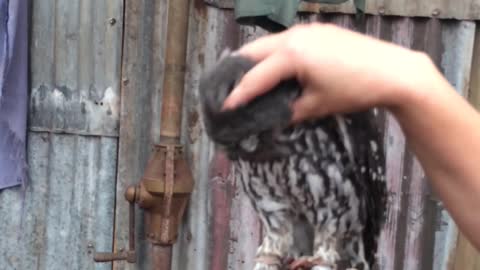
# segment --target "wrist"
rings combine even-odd
[[[386,107],[399,118],[402,115],[425,105],[428,101],[432,99],[433,92],[435,96],[443,95],[445,89],[448,89],[450,86],[428,55],[420,52],[412,52],[406,66],[405,64],[406,71],[398,75],[399,79],[396,84],[393,84],[386,99],[387,101]]]

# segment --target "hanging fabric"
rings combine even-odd
[[[294,20],[301,0],[235,0],[235,18],[239,24],[259,26],[270,32],[278,32],[290,27],[294,24]],[[357,11],[357,18],[361,18],[365,11],[365,0],[353,0]],[[347,0],[306,0],[306,2],[330,4],[339,4],[349,1]]]
[[[25,183],[27,175],[26,148],[27,109],[28,97],[28,0],[0,0],[0,189],[16,186]]]

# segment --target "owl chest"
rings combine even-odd
[[[265,200],[291,204],[301,198],[307,198],[307,188],[304,177],[302,177],[302,173],[299,173],[297,169],[293,167],[288,160],[289,159],[272,162],[267,162],[261,163],[241,161],[236,163],[236,172],[237,176],[241,181],[245,191],[250,198],[256,202]]]
[[[333,161],[315,165],[311,157],[294,155],[286,159],[271,162],[257,163],[245,161],[235,161],[236,176],[241,180],[244,189],[256,209],[270,212],[285,210],[304,215],[313,223],[317,223],[328,218],[341,215],[349,215],[353,220],[357,218],[360,201],[348,176],[343,174],[341,165]]]

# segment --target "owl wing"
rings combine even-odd
[[[377,249],[378,236],[385,219],[387,194],[385,174],[385,153],[383,139],[383,135],[381,131],[377,115],[374,108],[373,110],[345,115],[349,137],[352,147],[353,156],[357,178],[361,184],[362,193],[365,195],[366,207],[366,224],[363,237],[367,260],[372,265],[375,260],[375,253]]]

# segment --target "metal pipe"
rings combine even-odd
[[[165,65],[163,87],[161,127],[160,133],[163,139],[172,139],[177,140],[180,136],[185,76],[186,64],[186,55],[188,32],[189,0],[175,0],[169,2],[168,10],[166,46],[165,57]]]
[[[135,205],[132,200],[132,202],[129,203],[129,251],[134,251],[135,249]]]
[[[186,56],[188,33],[188,27],[189,9],[190,5],[189,0],[170,0],[168,6],[167,30],[165,58],[165,63],[163,87],[160,139],[160,143],[178,143],[180,138],[185,77],[186,65]],[[152,267],[156,270],[171,270],[172,245],[151,245]]]
[[[152,264],[154,270],[169,270],[171,269],[172,247],[171,245],[151,245]]]

